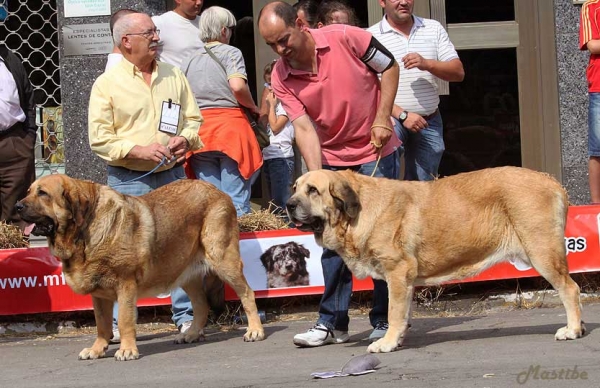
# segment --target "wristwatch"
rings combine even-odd
[[[398,119],[401,124],[403,124],[406,119],[407,119],[408,115],[408,111],[404,110],[399,114]]]

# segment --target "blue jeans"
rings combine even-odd
[[[428,126],[421,131],[414,133],[405,128],[398,120],[394,119],[396,133],[403,144],[400,148],[400,154],[404,153],[405,169],[404,180],[419,181],[427,181],[432,180],[438,176],[438,168],[445,148],[443,136],[443,123],[439,110],[433,117],[427,120]]]
[[[285,205],[290,197],[291,195],[291,186],[293,182],[294,170],[294,157],[288,158],[276,158],[264,160],[263,168],[263,172],[265,175],[266,182],[269,188],[272,201],[279,209],[277,209],[278,213],[285,214]]]
[[[352,276],[350,271],[338,254],[332,250],[324,249],[321,261],[323,272],[325,290],[320,302],[318,323],[323,325],[332,330],[347,331],[349,322],[348,310],[352,291]],[[373,279],[374,286],[373,307],[369,314],[371,324],[374,328],[378,322],[387,322],[388,306],[388,290],[386,281]],[[374,176],[399,179],[400,166],[396,151],[386,157],[381,159]],[[361,174],[371,176],[375,167],[376,161],[360,165],[339,167],[329,166],[323,166],[324,169],[333,170],[340,170],[351,169]]]
[[[117,191],[124,194],[135,196],[139,196],[148,193],[157,188],[180,179],[185,179],[185,174],[182,167],[175,167],[169,170],[152,174],[136,181],[130,182],[131,180],[143,175],[145,172],[139,172],[117,167],[108,166],[108,185]],[[179,327],[182,323],[193,319],[193,312],[191,302],[185,292],[180,288],[176,288],[171,291],[172,308],[173,314],[172,318],[174,323]],[[113,327],[117,327],[118,311],[118,303],[115,303],[113,309]],[[127,182],[123,184],[120,183]]]
[[[252,179],[247,180],[242,177],[239,170],[237,162],[221,152],[215,151],[196,153],[188,160],[192,168],[197,179],[210,183],[230,196],[236,209],[238,217],[250,212],[251,183]]]
[[[588,155],[592,157],[600,157],[600,93],[589,93],[588,122]]]

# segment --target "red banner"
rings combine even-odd
[[[322,248],[317,246],[312,235],[294,230],[281,230],[267,232],[241,233],[240,249],[244,265],[245,276],[259,298],[319,294],[323,292],[323,281],[320,263]],[[60,261],[50,254],[48,248],[18,249],[0,250],[0,315],[85,310],[92,309],[91,297],[74,294],[66,284]],[[599,237],[600,215],[600,206],[575,206],[569,208],[565,237],[569,266],[571,273],[600,271],[600,244]],[[267,280],[268,276],[260,258],[271,246],[288,244],[291,240],[311,251],[305,261],[309,275],[306,284],[300,286],[269,288]],[[461,281],[468,282],[539,276],[534,269],[520,271],[508,262],[493,267],[472,278]],[[145,306],[171,304],[169,298],[147,298],[139,301],[138,306]],[[357,291],[373,289],[371,279],[355,280],[353,289]],[[238,298],[231,289],[226,288],[226,300],[234,300]]]

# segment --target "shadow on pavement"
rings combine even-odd
[[[544,335],[548,336],[548,341],[554,341],[554,335],[558,329],[566,325],[566,317],[564,323],[556,323],[540,325],[535,324],[509,327],[495,328],[463,328],[455,329],[456,326],[481,319],[483,317],[445,317],[443,318],[420,318],[411,320],[412,325],[407,334],[402,346],[404,348],[419,348],[431,345],[462,340],[471,340],[506,337],[516,337],[526,335]],[[368,337],[371,331],[369,330],[351,336],[348,347],[363,347],[369,344]],[[597,328],[600,324],[596,323],[585,323],[586,331],[583,337],[584,338]],[[477,326],[472,323],[471,326]]]
[[[138,335],[137,344],[141,359],[145,356],[152,356],[191,348],[200,347],[204,344],[222,342],[230,340],[238,340],[243,345],[243,336],[246,330],[245,327],[234,330],[222,331],[207,330],[204,341],[188,344],[175,344],[174,341],[177,334],[177,331],[163,333],[151,334],[144,334]],[[267,338],[277,332],[285,330],[287,326],[266,326],[264,329]],[[106,359],[113,357],[119,348],[119,344],[111,344],[105,355]],[[89,346],[94,341],[91,338]],[[158,339],[160,341],[153,341]]]

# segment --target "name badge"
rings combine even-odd
[[[166,133],[173,134],[177,134],[177,130],[179,125],[179,120],[181,108],[181,105],[174,103],[169,99],[169,101],[163,101],[162,106],[160,123],[159,124],[159,130]]]

